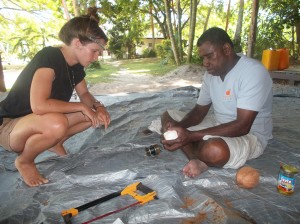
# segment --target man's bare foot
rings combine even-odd
[[[58,144],[53,147],[49,149],[49,151],[53,152],[60,156],[68,155],[67,154],[67,153],[65,149],[62,145]]]
[[[203,162],[197,159],[192,159],[185,165],[183,169],[183,173],[187,176],[191,178],[195,177],[206,171],[208,168],[208,166]]]
[[[23,178],[24,181],[28,186],[33,187],[48,183],[50,181],[41,176],[36,167],[34,163],[24,163],[20,162],[20,160],[18,156],[15,161],[15,165],[18,170]]]

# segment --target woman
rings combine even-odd
[[[35,158],[41,153],[48,149],[59,155],[66,155],[63,143],[70,137],[91,127],[96,128],[103,124],[106,129],[110,123],[110,116],[103,104],[95,99],[88,90],[84,77],[85,77],[84,67],[97,60],[100,53],[101,54],[108,39],[104,33],[98,25],[98,21],[92,16],[80,16],[72,19],[65,24],[61,29],[59,33],[59,37],[64,44],[62,47],[47,47],[38,52],[32,60],[21,73],[6,98],[0,104],[0,145],[7,150],[16,152],[18,155],[15,161],[15,165],[27,185],[32,187],[48,183],[49,181],[40,174],[34,163]],[[74,89],[79,97],[81,102],[69,102]]]

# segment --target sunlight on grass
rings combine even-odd
[[[121,74],[130,72],[131,74],[143,75],[162,76],[178,67],[175,65],[164,65],[161,63],[161,59],[157,58],[144,58],[142,59],[129,59],[114,61],[110,60],[106,61],[100,61],[101,67],[100,69],[90,68],[86,68],[86,81],[91,84],[100,83],[107,83],[114,82],[115,78],[114,74]],[[13,70],[11,67],[9,70],[4,70],[4,76],[6,88],[10,89],[13,84],[21,71],[24,67],[19,67],[21,68],[17,70]]]
[[[149,70],[149,74],[155,76],[162,76],[166,74],[168,72],[176,68],[178,66],[174,65],[168,65],[170,64],[165,65],[161,63],[161,59],[157,58],[148,58],[144,59],[136,59],[131,61],[126,64],[123,65],[126,69],[131,70]]]
[[[87,69],[86,72],[87,73],[86,80],[92,84],[104,82],[108,83],[114,80],[113,74],[120,73],[124,73],[124,70],[131,73],[136,74],[141,74],[145,75],[146,74],[154,76],[162,76],[169,72],[169,71],[173,70],[178,66],[174,65],[164,65],[161,63],[161,59],[157,58],[145,58],[141,59],[128,59],[116,61],[105,61],[101,62],[101,69]]]
[[[115,78],[111,75],[118,72],[119,70],[119,68],[115,67],[105,63],[101,62],[101,69],[89,69],[89,67],[86,71],[87,77],[86,75],[86,80],[90,83],[100,83],[100,82],[104,83],[108,83],[113,81],[114,79]]]
[[[128,73],[129,70],[131,73],[138,74],[150,74],[151,71],[148,69],[135,70],[129,69],[124,69],[126,70],[122,70],[117,73],[123,74],[121,73]]]

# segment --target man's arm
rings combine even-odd
[[[165,140],[161,140],[167,150],[176,150],[192,142],[199,142],[203,141],[203,137],[206,135],[220,136],[227,137],[237,137],[242,136],[248,134],[250,130],[256,116],[258,112],[237,108],[237,119],[233,121],[198,131],[188,131],[187,129],[180,127],[175,127],[171,129],[176,130],[178,134],[178,138],[174,140],[167,141]]]
[[[211,105],[212,104],[204,105],[204,106],[196,104],[194,108],[178,123],[180,127],[186,128],[197,125],[197,124],[201,123],[204,118],[207,114]]]
[[[212,127],[198,131],[189,133],[191,134],[190,138],[191,142],[201,140],[206,135],[210,135],[228,137],[237,137],[242,136],[248,134],[254,121],[256,116],[257,116],[258,112],[256,111],[247,110],[238,108],[237,111],[237,119],[233,121],[215,126],[216,127]]]

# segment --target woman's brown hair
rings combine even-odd
[[[66,23],[64,25],[61,29],[59,33],[59,39],[68,46],[74,38],[78,38],[83,44],[92,42],[96,42],[97,44],[97,40],[102,39],[104,39],[106,43],[108,40],[107,36],[99,26],[98,24],[99,22],[99,17],[97,14],[97,9],[91,7],[88,11],[87,15],[78,16],[73,18]]]

